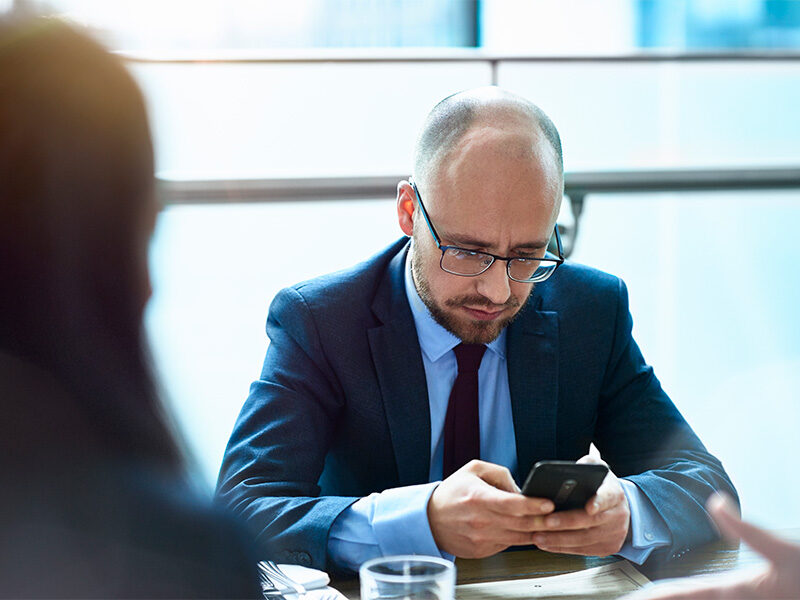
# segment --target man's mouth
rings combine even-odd
[[[462,305],[462,309],[473,318],[482,321],[490,321],[499,317],[505,310],[504,308],[493,310],[482,308],[473,308]]]

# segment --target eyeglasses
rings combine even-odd
[[[411,185],[415,193],[419,207],[437,246],[441,251],[440,267],[446,272],[456,275],[470,277],[482,274],[497,260],[506,261],[507,276],[514,281],[522,283],[538,283],[547,280],[565,260],[557,224],[554,228],[554,234],[557,248],[558,256],[546,250],[543,257],[504,257],[485,252],[441,244],[441,239],[437,233],[424,206],[416,185],[412,180]]]

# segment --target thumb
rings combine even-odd
[[[789,542],[777,537],[758,527],[743,521],[739,518],[733,501],[726,495],[719,493],[712,496],[707,503],[708,510],[720,530],[728,537],[740,539],[766,558],[777,563],[783,562],[787,556],[791,556],[795,546]]]
[[[588,454],[575,461],[580,464],[598,464],[607,466],[609,465],[598,456],[592,454]]]
[[[508,468],[490,463],[482,463],[480,471],[476,473],[478,477],[487,483],[501,490],[512,493],[519,493],[520,489],[517,485]]]

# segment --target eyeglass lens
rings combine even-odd
[[[463,275],[477,275],[487,270],[494,260],[491,256],[478,252],[472,252],[457,248],[448,248],[443,253],[441,265],[444,270],[454,274]],[[513,279],[527,281],[539,281],[547,278],[555,268],[556,263],[547,260],[533,259],[516,259],[509,261],[508,272]],[[556,258],[548,253],[548,258]]]

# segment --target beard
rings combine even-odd
[[[485,297],[478,295],[463,295],[447,299],[443,306],[436,302],[431,291],[429,282],[421,271],[416,269],[412,258],[411,268],[412,278],[416,285],[418,294],[436,322],[463,342],[467,344],[487,344],[495,340],[505,328],[521,314],[534,286],[523,300],[511,295],[506,303],[499,305],[491,304]],[[483,321],[458,315],[459,309],[465,306],[476,308],[484,308],[491,311],[516,309],[506,317],[489,321]]]

